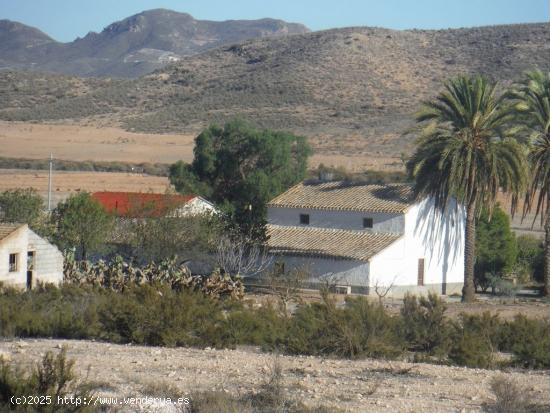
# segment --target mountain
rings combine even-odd
[[[424,30],[399,31],[364,27],[339,29],[282,37],[253,40],[221,47],[188,57],[138,79],[114,80],[82,79],[34,74],[0,73],[0,119],[35,121],[70,119],[92,123],[96,120],[124,126],[130,130],[157,132],[195,132],[212,122],[220,123],[235,116],[244,117],[261,126],[289,130],[310,137],[318,152],[330,155],[357,155],[362,154],[398,156],[410,149],[413,138],[402,134],[412,123],[412,113],[417,110],[421,101],[432,97],[441,90],[443,81],[452,76],[464,73],[479,73],[499,82],[502,88],[521,78],[524,71],[537,67],[550,71],[550,23],[543,23],[432,31]]]
[[[309,30],[303,25],[271,19],[249,20],[235,20],[220,22],[195,20],[191,15],[163,9],[156,9],[143,12],[107,26],[101,33],[91,32],[84,37],[69,43],[59,43],[38,30],[19,23],[4,20],[0,21],[0,49],[1,53],[0,68],[9,69],[28,69],[83,76],[101,76],[134,77],[145,74],[186,57],[226,44],[237,43],[248,39],[304,33]]]

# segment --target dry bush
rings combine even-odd
[[[529,393],[515,382],[514,381],[503,376],[497,376],[492,379],[490,383],[491,390],[496,398],[494,403],[486,406],[486,411],[493,413],[512,413],[529,412]]]

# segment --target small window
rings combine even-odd
[[[425,266],[425,262],[424,258],[420,258],[418,261],[418,286],[424,286],[424,280]]]
[[[373,228],[373,218],[363,218],[363,228]]]
[[[285,273],[285,264],[284,262],[276,261],[274,265],[274,271],[277,275],[281,275]]]
[[[18,255],[20,254],[12,253],[14,254],[9,254],[9,272],[17,272],[18,270]]]
[[[300,224],[305,225],[309,225],[310,221],[310,217],[309,214],[300,214]]]

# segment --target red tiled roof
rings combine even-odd
[[[116,192],[96,192],[91,195],[93,199],[99,202],[107,212],[119,216],[139,218],[140,217],[158,217],[166,215],[172,210],[193,200],[197,195],[175,195],[148,193]]]

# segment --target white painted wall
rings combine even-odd
[[[27,251],[35,251],[35,264],[33,276],[33,285],[38,282],[60,284],[63,279],[63,258],[61,252],[53,245],[46,240],[40,237],[25,225],[7,237],[0,241],[0,280],[3,284],[22,288],[26,288],[27,278]],[[18,253],[18,268],[17,272],[9,272],[9,254]]]
[[[428,290],[432,284],[434,291],[442,293],[442,284],[448,284],[447,293],[457,290],[457,284],[463,284],[464,264],[464,245],[465,211],[463,207],[456,208],[456,203],[452,203],[445,214],[435,210],[433,200],[426,200],[411,207],[405,215],[405,234],[401,239],[394,243],[371,259],[370,276],[370,284],[372,288],[378,281],[378,285],[417,286],[418,280],[418,260],[423,257],[425,261],[424,283]]]
[[[190,201],[177,209],[174,215],[178,217],[194,216],[203,214],[208,213],[217,213],[217,210],[213,204],[201,197],[196,197]]]
[[[339,211],[308,209],[273,207],[268,207],[268,222],[271,224],[287,226],[305,226],[325,228],[347,229],[354,230],[364,230],[363,225],[363,218],[373,218],[373,228],[369,231],[378,232],[403,233],[405,223],[404,214],[370,213],[347,211]],[[304,225],[300,224],[300,214],[310,214],[310,225]]]
[[[63,258],[62,254],[57,247],[51,244],[46,240],[29,229],[28,238],[28,250],[35,252],[34,284],[38,282],[60,284],[63,280]]]
[[[28,235],[27,226],[22,226],[2,240],[0,240],[0,282],[5,285],[20,287],[24,288],[26,285],[27,263],[26,264],[27,256]],[[9,272],[9,255],[13,253],[18,254],[18,264],[16,272]]]
[[[278,262],[284,262],[286,272],[292,269],[303,269],[308,271],[312,276],[308,282],[313,283],[317,283],[325,281],[329,277],[333,283],[340,285],[344,285],[368,287],[369,262],[353,260],[340,260],[327,258],[285,255],[274,255],[271,265],[274,266]]]

